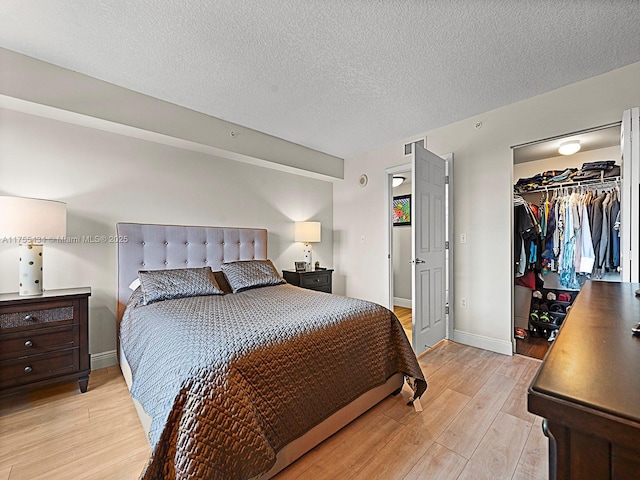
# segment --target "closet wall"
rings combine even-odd
[[[565,156],[560,155],[535,161],[514,164],[514,180],[516,181],[520,178],[530,177],[538,173],[550,170],[561,170],[565,168],[580,168],[584,163],[601,160],[615,160],[618,165],[621,157],[620,146],[614,146],[606,148],[592,150],[584,152],[579,152],[573,155]]]

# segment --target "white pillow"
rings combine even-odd
[[[130,289],[134,291],[139,287],[141,283],[139,278],[137,278],[131,282],[129,286]]]

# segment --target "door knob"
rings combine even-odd
[[[425,260],[424,260],[417,258],[416,259],[411,261],[412,264],[425,263],[426,263]]]

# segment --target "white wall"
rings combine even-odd
[[[323,179],[343,178],[343,160],[339,158],[241,126],[145,95],[5,49],[0,49],[0,105],[13,109],[15,105],[29,113],[37,113],[73,123],[78,122],[82,125],[153,139],[160,143],[164,142],[227,158],[259,165],[269,164],[270,168],[277,168],[289,172],[297,172]]]
[[[393,236],[393,272],[394,298],[401,300],[396,304],[411,308],[412,290],[411,265],[410,263],[412,251],[411,230],[411,226],[394,226],[392,234]],[[393,188],[393,196],[411,194],[411,183],[405,183],[397,187]]]
[[[0,194],[60,200],[67,203],[68,236],[111,235],[115,233],[115,223],[120,221],[266,228],[269,232],[268,255],[279,269],[293,268],[293,262],[302,258],[302,244],[293,242],[293,222],[297,220],[316,220],[322,222],[322,242],[314,246],[314,259],[327,266],[333,266],[333,233],[332,183],[225,159],[213,156],[6,109],[0,109]],[[92,287],[90,301],[90,352],[96,357],[112,354],[116,347],[115,317],[116,301],[116,245],[107,243],[86,244],[46,244],[44,248],[44,286],[48,289],[84,286]],[[0,292],[17,291],[18,267],[18,245],[3,243],[0,237]]]
[[[457,301],[454,306],[455,340],[505,353],[511,352],[512,342],[511,320],[512,270],[512,218],[513,160],[510,146],[619,121],[624,110],[640,104],[640,62],[599,76],[580,82],[425,133],[429,150],[441,155],[452,152],[454,156],[454,281],[456,298],[467,298],[468,308],[462,309]],[[385,234],[384,169],[408,162],[403,155],[403,145],[411,139],[404,139],[393,144],[346,160],[344,181],[335,183],[334,191],[335,265],[338,291],[388,306],[388,242]],[[365,172],[370,180],[365,188],[358,188],[357,177]],[[459,242],[460,233],[466,233],[468,242],[462,246]],[[365,245],[359,242],[361,234],[367,236]],[[482,128],[476,129],[474,124],[482,121]]]

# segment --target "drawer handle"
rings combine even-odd
[[[24,321],[30,322],[35,320],[35,319],[32,314],[28,314],[24,317]]]
[[[24,372],[26,373],[30,373],[32,371],[32,367],[31,366],[27,366],[24,368]]]
[[[25,347],[32,347],[33,345],[32,341],[28,340],[24,343]]]
[[[320,281],[319,277],[318,279],[317,277],[315,280],[316,283],[319,283]]]

